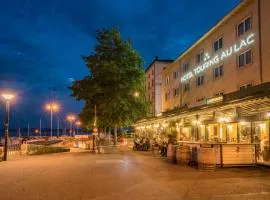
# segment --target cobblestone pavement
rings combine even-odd
[[[0,163],[0,200],[31,200],[36,199],[53,200],[57,199],[64,200],[111,200],[115,199],[122,200],[149,200],[153,199],[166,200],[197,199],[235,199],[239,200],[246,199],[270,199],[270,170],[258,168],[236,168],[218,169],[214,172],[202,172],[190,167],[172,164],[162,159],[150,156],[148,153],[138,152],[121,151],[116,153],[101,155],[93,155],[88,152],[81,152],[54,154],[48,155],[27,157]]]

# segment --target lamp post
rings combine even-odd
[[[4,143],[4,155],[3,160],[6,161],[7,159],[8,143],[9,121],[10,104],[10,102],[13,98],[14,100],[15,95],[10,93],[4,93],[6,94],[2,94],[2,98],[3,98],[6,104],[6,111],[5,122],[5,126]]]
[[[73,125],[73,120],[74,122],[76,118],[73,114],[69,114],[67,117],[67,120],[70,124],[70,137],[73,132],[72,128],[73,129],[72,123]]]
[[[76,126],[77,130],[77,135],[79,131],[79,129],[80,125],[81,127],[81,122],[80,121],[76,121],[75,123],[77,127]]]
[[[59,105],[55,103],[50,103],[46,105],[46,108],[49,112],[50,110],[50,119],[51,133],[51,139],[53,135],[53,112],[57,112],[59,109]]]

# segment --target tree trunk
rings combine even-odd
[[[117,139],[117,127],[115,127],[114,130],[114,145],[116,145]]]
[[[102,130],[98,129],[98,144],[97,142],[98,148],[98,154],[100,154],[100,131]]]
[[[110,144],[111,140],[110,142],[111,138],[111,128],[110,126],[108,130],[109,140],[109,146]]]

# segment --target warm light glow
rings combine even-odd
[[[74,123],[78,126],[81,126],[81,122],[80,121],[76,121],[76,123]]]
[[[219,120],[220,123],[225,123],[230,121],[230,119],[226,117],[220,117]]]
[[[9,101],[15,98],[15,95],[10,93],[5,93],[1,95],[2,97],[5,101]]]
[[[231,125],[227,125],[227,128],[230,130],[228,131],[232,131],[233,126]]]
[[[135,97],[139,97],[139,92],[134,92],[133,95]]]
[[[159,124],[155,124],[154,127],[157,128],[159,127]]]
[[[244,121],[240,121],[240,125],[245,125],[249,122]]]
[[[36,134],[40,132],[39,131],[38,129],[35,129],[35,132]]]
[[[162,126],[163,127],[165,128],[169,126],[168,125],[167,123],[163,123]]]
[[[266,124],[264,123],[260,124],[259,125],[261,129],[265,129],[266,128]]]
[[[268,117],[270,117],[270,112],[267,112],[266,115]]]
[[[76,118],[74,115],[70,114],[67,116],[67,120],[71,122],[73,122]]]
[[[184,133],[188,133],[188,128],[184,127],[183,130]]]
[[[202,123],[198,120],[194,120],[192,123],[195,125],[200,125]]]
[[[59,105],[56,103],[50,103],[46,105],[46,109],[49,111],[55,111],[55,112],[59,110]]]

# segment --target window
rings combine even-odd
[[[148,82],[148,89],[150,89],[150,82]]]
[[[238,24],[237,30],[238,32],[238,36],[244,35],[243,34],[251,29],[251,17],[246,18],[245,20]]]
[[[203,51],[198,54],[197,55],[197,63],[201,63],[203,61],[204,57],[204,52]]]
[[[154,70],[152,70],[152,75],[154,75]]]
[[[252,83],[248,83],[246,84],[245,84],[241,86],[240,86],[239,90],[240,88],[240,91],[244,90],[248,88],[252,87]]]
[[[205,100],[205,97],[201,97],[196,99],[197,102],[201,102]]]
[[[170,93],[168,92],[169,93],[165,93],[165,101],[168,101],[170,98]]]
[[[173,71],[173,75],[174,79],[177,79],[179,75],[179,71],[175,71],[174,73]]]
[[[190,82],[186,83],[184,85],[184,92],[190,91]]]
[[[214,95],[216,96],[223,96],[225,94],[223,92],[219,92]]]
[[[180,89],[179,88],[175,88],[174,91],[174,97],[175,97],[179,96],[180,92]]]
[[[221,49],[223,48],[223,38],[220,38],[214,42],[214,52],[216,52]]]
[[[204,84],[204,76],[201,76],[197,77],[197,86],[200,86]]]
[[[252,63],[252,51],[251,49],[239,55],[238,62],[238,64],[239,68]]]
[[[215,68],[214,71],[214,79],[217,79],[223,76],[223,65],[220,66]]]
[[[169,76],[167,76],[165,81],[166,85],[168,85],[170,81]]]
[[[183,64],[183,71],[184,73],[189,71],[189,63],[187,62]]]
[[[152,88],[154,85],[154,80],[152,80]]]

